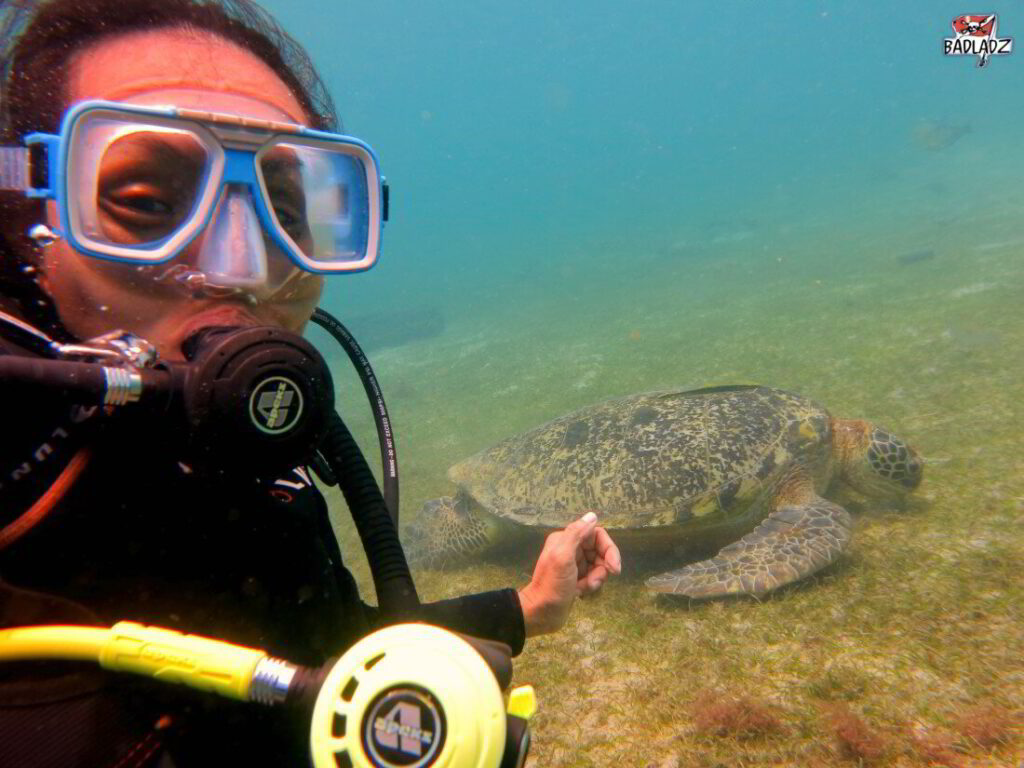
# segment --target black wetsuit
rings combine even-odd
[[[126,619],[229,640],[302,664],[319,665],[374,629],[377,609],[362,602],[329,525],[325,500],[301,467],[282,476],[229,483],[197,476],[161,449],[161,435],[132,436],[102,414],[82,420],[64,404],[23,398],[6,404],[0,451],[0,526],[5,525],[41,494],[80,447],[88,445],[92,455],[85,471],[56,508],[42,522],[0,554],[0,626],[53,623],[109,624]],[[277,712],[124,676],[102,675],[84,665],[0,664],[0,766],[61,765],[127,766],[152,764],[140,758],[167,752],[177,765],[307,765],[305,723],[291,722]],[[425,605],[420,618],[460,631],[505,642],[518,654],[524,642],[523,618],[516,591],[507,589]]]

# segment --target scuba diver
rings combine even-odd
[[[575,597],[595,592],[621,565],[618,549],[591,513],[549,537],[528,585],[419,605],[391,522],[376,484],[339,478],[362,458],[310,447],[352,444],[333,408],[333,388],[314,348],[298,336],[313,315],[326,278],[372,267],[388,202],[375,154],[365,143],[340,133],[331,100],[304,50],[250,0],[22,0],[3,3],[0,193],[0,386],[6,404],[0,454],[0,628],[33,625],[109,625],[123,619],[258,647],[302,665],[320,666],[384,624],[413,619],[506,645],[517,655],[527,637],[562,627]],[[0,663],[0,766],[185,766],[214,764],[305,765],[309,760],[305,725],[278,713],[63,661]],[[340,482],[350,506],[366,503],[373,514],[357,526],[365,546],[384,550],[389,564],[374,572],[380,606],[364,604],[341,557],[324,498],[312,481],[310,467],[327,483]],[[216,408],[236,398],[224,369],[241,376],[259,368],[264,343],[286,350],[312,383],[305,389],[278,381],[246,401],[263,426],[249,438]],[[312,407],[298,443],[274,433]],[[391,584],[396,598],[386,605],[379,584]],[[199,374],[219,364],[214,384]]]

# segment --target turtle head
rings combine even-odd
[[[919,454],[902,439],[887,430],[865,421],[851,420],[836,420],[833,425],[836,453],[839,460],[841,478],[856,490],[870,497],[897,498],[915,490],[923,478],[923,461]]]
[[[405,544],[410,565],[437,569],[464,564],[485,551],[495,542],[495,526],[492,520],[472,512],[468,498],[461,493],[455,497],[444,497],[426,502],[417,518],[408,528],[401,541]]]

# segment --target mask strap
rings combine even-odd
[[[24,147],[0,147],[0,189],[24,191],[30,189],[29,172],[29,149]]]

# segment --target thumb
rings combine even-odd
[[[596,526],[597,520],[597,516],[592,510],[577,520],[572,523],[566,528],[566,532],[570,534],[574,545],[578,544],[592,532]]]

